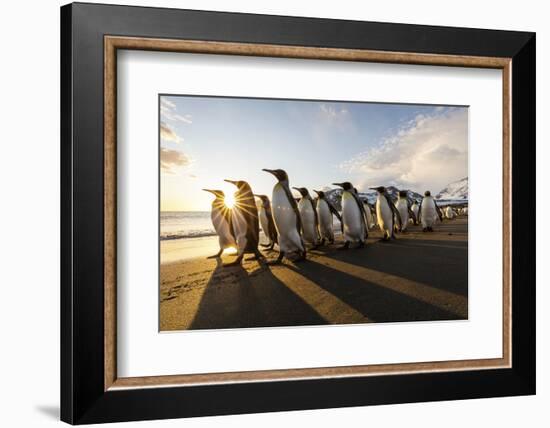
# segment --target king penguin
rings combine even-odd
[[[378,191],[376,203],[376,211],[379,228],[384,234],[382,240],[386,241],[395,237],[395,225],[399,231],[402,227],[402,220],[399,212],[387,193],[385,187],[381,186],[370,189]]]
[[[235,185],[238,189],[234,196],[235,203],[232,209],[232,223],[238,251],[237,257],[236,261],[223,265],[228,266],[240,265],[245,253],[254,253],[254,259],[259,260],[263,258],[258,249],[259,237],[259,225],[258,214],[252,190],[249,184],[245,181],[235,181],[226,179],[225,181]]]
[[[225,195],[223,191],[219,190],[203,189],[204,191],[212,193],[215,197],[211,207],[211,220],[219,239],[219,246],[220,248],[218,253],[207,258],[219,258],[225,249],[231,247],[237,247],[236,241],[232,226],[232,210],[225,205]]]
[[[372,206],[365,200],[363,202],[366,215],[366,221],[367,227],[370,231],[374,226],[374,215],[372,210]]]
[[[346,249],[349,248],[351,243],[359,242],[359,248],[364,246],[368,233],[368,229],[365,222],[366,217],[363,203],[359,198],[352,184],[348,182],[341,183],[334,183],[332,184],[343,188],[342,199],[342,217],[344,228],[344,238],[345,242],[342,249]]]
[[[414,224],[417,225],[419,224],[419,219],[418,221],[419,215],[419,205],[415,199],[411,207],[411,210],[414,215],[413,220]]]
[[[319,244],[319,220],[315,202],[305,187],[292,187],[300,193],[301,197],[298,203],[298,208],[302,223],[303,239],[306,243],[311,244],[315,249]]]
[[[265,235],[269,239],[269,244],[259,244],[263,247],[268,247],[269,250],[273,250],[274,246],[278,242],[277,237],[277,233],[272,214],[271,204],[268,197],[265,195],[253,195],[261,200],[261,204],[259,210],[259,216],[260,224]]]
[[[363,205],[362,210],[364,216],[365,228],[365,241],[368,237],[369,223],[369,214],[367,213],[368,209],[365,208],[365,203],[367,203],[366,201],[362,201],[359,195],[357,188],[353,187],[353,191],[359,200],[360,201],[361,201]]]
[[[424,197],[420,205],[419,212],[419,221],[421,222],[424,232],[433,232],[433,226],[436,221],[437,217],[442,221],[442,214],[440,210],[432,196],[430,191],[426,191],[424,194]]]
[[[334,214],[340,222],[343,231],[343,225],[342,218],[339,213],[323,191],[314,190],[318,196],[316,207],[319,223],[319,232],[321,239],[321,245],[324,245],[326,239],[332,244],[334,243],[333,216]]]
[[[400,232],[405,232],[407,228],[409,222],[409,218],[416,218],[410,207],[408,199],[407,191],[399,191],[397,200],[396,205],[397,211],[399,212],[401,219],[401,227]]]
[[[275,263],[280,263],[285,255],[296,254],[299,256],[294,261],[304,260],[306,257],[306,251],[304,243],[301,236],[302,224],[300,215],[297,203],[292,194],[289,185],[289,179],[287,173],[281,169],[264,169],[262,170],[275,176],[278,181],[273,188],[272,199],[272,208],[273,216],[278,235],[279,250],[279,254]]]
[[[445,214],[446,218],[451,220],[454,219],[455,215],[455,213],[453,209],[450,205],[448,205],[445,210]]]

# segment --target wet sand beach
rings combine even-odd
[[[467,216],[437,224],[433,233],[423,233],[420,226],[409,226],[409,231],[398,235],[398,240],[380,243],[381,233],[376,229],[371,231],[365,249],[338,250],[342,243],[338,238],[336,244],[308,251],[308,260],[296,263],[285,260],[283,264],[271,266],[255,261],[244,261],[242,267],[223,267],[221,263],[233,260],[232,256],[223,254],[222,260],[207,259],[203,256],[176,261],[163,257],[160,273],[160,331],[204,329],[318,325],[378,322],[395,322],[468,319],[468,225]],[[217,252],[216,240],[209,239],[205,244],[212,248],[211,254]],[[262,251],[268,260],[276,260],[277,252]]]

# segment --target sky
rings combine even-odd
[[[209,211],[213,195],[201,190],[205,188],[224,190],[228,195],[237,189],[222,179],[247,180],[255,193],[271,195],[276,178],[261,170],[282,168],[287,171],[291,186],[318,190],[331,187],[334,182],[350,181],[361,191],[373,186],[390,185],[423,193],[426,189],[436,193],[447,185],[468,175],[468,107],[320,101],[311,101],[162,95],[160,99],[160,127],[161,211]]]

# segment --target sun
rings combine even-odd
[[[230,193],[225,196],[225,204],[228,208],[232,208],[235,204],[235,200],[234,195]]]

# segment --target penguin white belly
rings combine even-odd
[[[271,240],[269,235],[268,220],[267,214],[264,207],[262,205],[259,210],[259,218],[261,227],[264,234],[269,242],[271,243]]]
[[[414,204],[411,209],[412,211],[415,215],[418,220],[419,206],[416,204]]]
[[[366,220],[366,224],[368,229],[372,228],[373,224],[373,218],[372,213],[369,207],[367,206],[365,206]]]
[[[364,222],[363,215],[359,208],[355,199],[348,191],[344,191],[342,197],[342,218],[344,225],[344,239],[348,242],[363,242],[365,234],[363,224]]]
[[[334,240],[333,227],[333,221],[332,214],[326,201],[320,198],[317,203],[317,210],[319,221],[319,231],[322,239]]]
[[[408,205],[406,200],[398,200],[397,205],[397,209],[400,215],[402,224],[402,231],[405,231],[408,225],[409,215],[408,209]]]
[[[378,220],[378,224],[381,231],[385,232],[389,236],[391,236],[393,232],[392,230],[393,226],[393,213],[385,197],[380,194],[377,198],[376,208],[376,212]]]
[[[432,227],[436,220],[437,214],[433,200],[424,200],[422,204],[421,218],[422,226],[423,228]]]
[[[291,205],[286,193],[281,184],[277,183],[273,189],[272,200],[272,211],[275,224],[278,234],[279,248],[285,253],[290,253],[299,251],[304,252],[300,235],[297,229],[297,222],[296,213]]]
[[[215,230],[218,236],[220,248],[224,249],[230,247],[236,247],[236,243],[234,237],[232,236],[229,223],[223,215],[220,210],[212,210],[211,215],[211,219]]]
[[[245,249],[247,245],[247,233],[248,227],[246,219],[241,210],[237,209],[232,209],[232,217],[233,229],[235,236],[239,255],[243,254]]]
[[[446,217],[449,219],[453,219],[455,215],[453,210],[449,205],[446,209]]]
[[[308,199],[302,198],[298,204],[298,208],[301,217],[303,229],[303,237],[306,242],[310,244],[317,245],[317,231],[315,221],[315,213],[313,209],[312,205]]]

